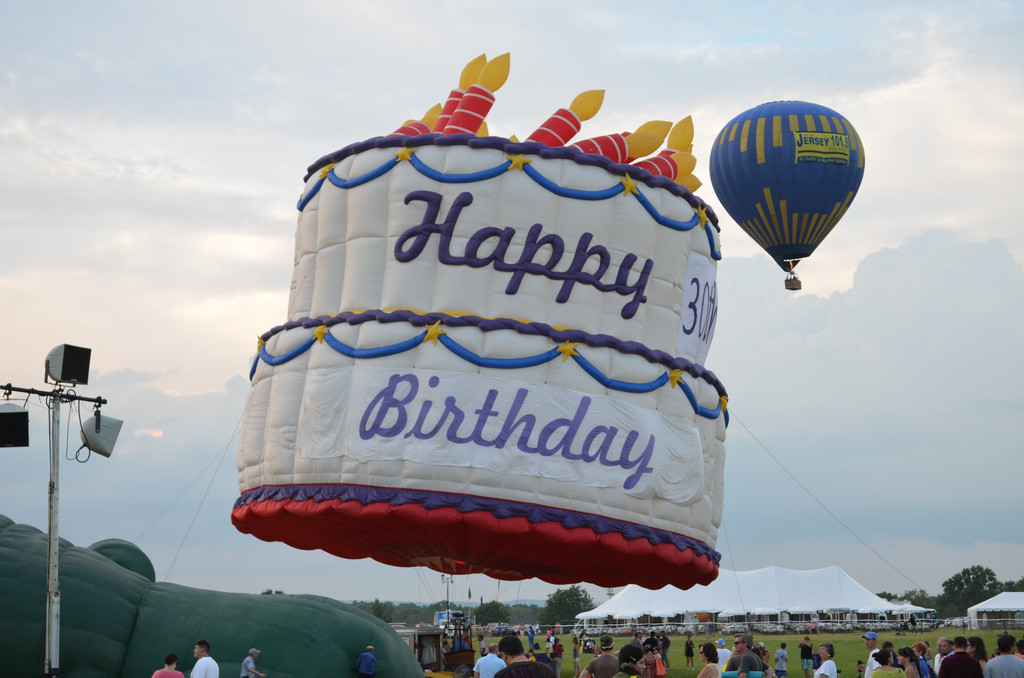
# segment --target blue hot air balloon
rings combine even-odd
[[[793,269],[800,260],[809,256],[832,230],[850,206],[862,180],[864,169],[864,149],[859,136],[849,121],[833,110],[817,104],[797,101],[782,101],[762,104],[739,115],[727,124],[714,141],[710,156],[710,177],[717,197],[736,223],[789,274],[786,284],[787,289],[801,289]]]

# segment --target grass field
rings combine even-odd
[[[838,633],[819,633],[810,636],[815,646],[826,641],[833,643],[836,653],[834,660],[843,678],[858,678],[856,662],[866,660],[868,653],[862,638],[862,631]],[[879,634],[879,648],[886,639],[892,641],[897,649],[920,640],[927,641],[935,653],[936,640],[943,636],[951,639],[957,635],[971,636],[976,635],[983,639],[990,657],[996,646],[997,631],[968,631],[961,629],[943,629],[896,637],[894,632]],[[781,634],[759,635],[754,633],[754,642],[765,642],[770,657],[786,641],[789,658],[787,678],[803,678],[798,644],[805,634]],[[699,656],[699,652],[695,652],[695,667],[691,669],[686,668],[685,649],[685,636],[671,635],[668,678],[695,678],[702,666]],[[565,651],[561,678],[573,678],[573,670],[571,637],[565,633],[561,638]],[[725,639],[728,649],[732,648],[733,634],[715,636],[695,635],[694,640],[698,647],[703,642],[713,642],[720,637]],[[616,651],[629,641],[629,636],[614,637]],[[594,654],[584,654],[581,660],[581,669],[593,658]],[[1009,633],[1019,639],[1024,631],[1010,629]],[[498,638],[489,638],[487,642],[497,642]],[[542,637],[538,637],[538,642],[542,642]]]

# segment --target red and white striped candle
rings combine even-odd
[[[583,140],[572,145],[586,153],[602,155],[617,163],[621,163],[625,161],[628,156],[629,152],[628,146],[625,135],[617,133]]]
[[[468,88],[450,119],[443,129],[443,134],[447,135],[468,133],[476,135],[495,101],[495,96],[490,90],[478,83]]]
[[[456,88],[451,91],[433,128],[434,132],[443,131],[448,123],[452,115],[459,105],[465,93],[465,89]]]
[[[430,133],[432,130],[429,124],[423,121],[418,120],[416,121],[409,121],[399,128],[387,136],[395,136],[406,135],[413,136]]]
[[[663,153],[656,156],[642,160],[633,164],[634,166],[648,171],[655,175],[664,176],[668,177],[674,180],[678,175],[679,168],[674,158],[674,153],[663,154]]]
[[[581,130],[582,122],[578,116],[570,109],[560,108],[526,139],[528,141],[539,142],[550,147],[564,146]]]

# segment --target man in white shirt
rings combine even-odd
[[[473,668],[473,674],[474,678],[492,678],[496,672],[506,667],[505,662],[499,656],[497,643],[492,643],[487,646],[488,653],[480,658],[475,664]]]
[[[878,637],[876,632],[872,631],[868,631],[862,637],[864,640],[865,646],[869,652],[869,656],[864,669],[864,678],[871,678],[872,672],[880,666],[875,656],[878,651],[877,643]]]
[[[208,641],[202,639],[196,641],[194,649],[194,656],[197,660],[190,674],[191,678],[219,678],[219,667],[210,655],[210,645]]]
[[[724,638],[719,638],[716,642],[716,647],[718,655],[718,665],[723,668],[724,668],[731,655],[731,651],[725,647],[725,642]]]
[[[936,646],[937,652],[934,658],[934,672],[937,677],[939,674],[941,661],[947,656],[955,651],[951,642],[947,639],[941,636],[936,642]]]

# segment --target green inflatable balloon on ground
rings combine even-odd
[[[156,581],[150,559],[132,543],[109,539],[85,548],[60,541],[60,579],[61,595],[60,666],[62,678],[145,678],[161,667],[164,656],[173,651],[179,658],[178,669],[188,675],[194,663],[192,650],[197,639],[207,639],[224,678],[240,675],[241,663],[252,646],[262,650],[257,667],[272,678],[335,678],[353,675],[351,667],[367,645],[374,645],[379,678],[423,675],[411,651],[386,623],[350,605],[319,596],[238,594],[198,589]],[[0,657],[4,657],[5,678],[36,677],[43,672],[45,642],[46,570],[47,536],[33,527],[17,524],[0,514]]]

